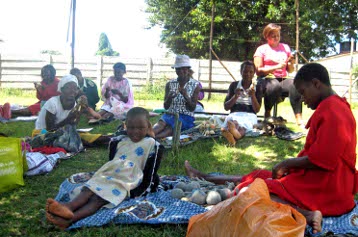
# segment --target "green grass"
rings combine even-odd
[[[75,173],[95,170],[102,166],[108,159],[108,151],[106,147],[89,148],[84,152],[68,160],[62,160],[50,174],[30,177],[25,177],[25,186],[5,193],[0,194],[0,236],[169,236],[185,236],[187,225],[163,225],[159,226],[139,225],[113,225],[97,228],[85,228],[68,232],[62,232],[44,222],[44,206],[47,198],[56,196],[60,185],[66,178]],[[280,140],[275,137],[262,136],[257,138],[243,138],[234,148],[227,146],[225,140],[221,138],[200,140],[185,147],[181,147],[178,153],[174,156],[171,150],[167,150],[159,172],[161,175],[184,174],[183,164],[185,160],[190,160],[192,165],[205,172],[220,172],[228,174],[245,174],[257,168],[271,169],[273,165],[282,160],[296,155],[300,151],[305,140],[304,138],[291,142]],[[0,124],[0,131],[12,137],[19,137],[30,136],[35,122],[18,122],[14,123]],[[285,102],[279,105],[279,113],[288,119],[288,126],[294,130],[298,129],[294,124],[294,118],[287,99]],[[121,122],[115,121],[110,124],[95,126],[93,133],[112,133]],[[207,111],[222,110],[222,100],[208,101],[204,100]],[[136,103],[146,108],[151,109],[162,105],[162,101],[146,101],[142,100]],[[7,98],[16,98],[22,104],[29,104],[34,100],[28,96],[20,98],[11,96]],[[79,123],[80,128],[89,127],[83,117]],[[306,120],[311,113],[305,108],[304,112]],[[358,116],[358,109],[354,106],[354,114]],[[159,118],[150,118],[153,123]],[[223,95],[217,97],[222,99]]]

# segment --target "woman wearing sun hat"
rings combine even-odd
[[[164,107],[167,111],[154,126],[153,128],[156,138],[162,138],[173,135],[174,123],[174,114],[179,113],[179,119],[182,123],[182,131],[194,127],[194,112],[197,103],[200,90],[198,82],[190,77],[189,69],[191,68],[190,59],[187,55],[177,55],[175,60],[175,64],[171,67],[175,69],[175,70],[178,77],[169,81],[166,85],[164,103]]]

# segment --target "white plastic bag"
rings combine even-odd
[[[26,152],[26,157],[27,163],[29,168],[25,175],[30,176],[48,173],[54,168],[58,160],[58,159],[62,158],[66,156],[65,153],[61,152],[55,153],[56,154],[45,155],[41,153],[37,152],[28,152],[27,154]]]

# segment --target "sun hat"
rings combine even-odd
[[[172,68],[176,68],[189,67],[189,68],[191,67],[190,60],[189,56],[185,55],[177,55],[175,59],[175,62],[173,66],[172,67]]]
[[[58,85],[58,92],[61,92],[61,90],[67,83],[71,82],[75,82],[78,87],[78,81],[76,77],[74,75],[68,74],[69,75],[65,75],[64,78],[63,76]]]

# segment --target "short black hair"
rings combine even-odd
[[[44,66],[43,66],[41,70],[41,77],[43,72],[43,71],[48,70],[50,71],[51,78],[55,79],[54,78],[56,75],[56,70],[53,65],[49,64],[48,64]]]
[[[309,63],[300,68],[300,69],[297,73],[294,79],[294,83],[301,82],[299,81],[306,82],[310,82],[315,78],[322,82],[322,83],[326,85],[331,86],[331,85],[328,72],[326,68],[322,65],[317,63]]]
[[[127,113],[126,118],[127,121],[129,118],[133,118],[139,116],[143,116],[141,115],[145,116],[148,121],[149,121],[150,115],[149,117],[149,112],[145,109],[141,107],[135,107],[131,108]]]
[[[253,66],[254,67],[254,71],[256,71],[255,68],[255,66],[253,62],[249,60],[247,60],[243,62],[240,67],[240,72],[241,74],[245,66]]]
[[[126,65],[124,63],[118,62],[119,63],[115,63],[113,66],[113,69],[121,69],[125,71],[126,73]]]
[[[70,74],[75,75],[75,74],[79,74],[82,75],[81,71],[77,68],[73,68],[70,70]]]

